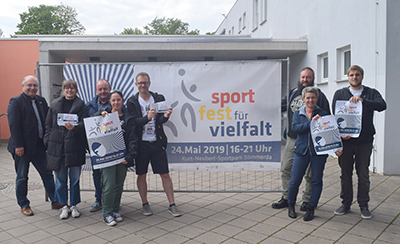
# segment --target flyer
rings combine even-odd
[[[338,150],[342,150],[342,143],[338,128],[336,121],[335,116],[331,115],[327,115],[317,120],[311,120],[310,127],[311,134],[315,150],[318,155],[333,153]]]
[[[98,169],[112,166],[120,163],[125,160],[126,153],[126,149],[119,119],[117,111],[109,114],[104,117],[100,116],[90,117],[84,119],[85,129],[87,137],[92,163],[94,169]]]
[[[168,111],[171,106],[170,102],[166,101],[162,101],[164,102],[160,102],[152,104],[152,108],[155,108],[156,112],[159,113],[164,113]]]
[[[64,126],[66,122],[70,122],[72,125],[77,126],[78,124],[79,119],[77,114],[70,114],[62,113],[58,113],[57,116],[57,122],[58,126]]]
[[[354,138],[358,138],[361,131],[362,115],[362,104],[360,100],[356,103],[350,103],[349,101],[337,100],[335,110],[335,115],[339,130],[341,137],[350,136]]]

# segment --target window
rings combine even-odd
[[[323,75],[322,78],[324,79],[328,79],[329,76],[327,75],[329,74],[328,71],[329,70],[328,67],[328,58],[327,56],[323,58],[323,73],[322,71]]]
[[[261,7],[260,5],[261,13],[261,23],[262,25],[265,21],[266,23],[267,17],[267,0],[261,0]]]
[[[232,35],[236,34],[234,32],[234,26],[232,26]]]
[[[343,75],[346,75],[347,77],[347,72],[351,65],[351,51],[349,50],[347,50],[343,52],[343,56],[344,62],[343,60],[344,66],[344,71]]]
[[[340,81],[347,81],[347,71],[348,69],[351,65],[351,49],[350,45],[348,45],[337,49],[337,80]]]
[[[327,52],[319,55],[318,56],[318,62],[317,66],[318,70],[318,78],[317,82],[327,82],[329,78],[329,63],[328,54]]]
[[[253,0],[253,30],[257,28],[258,26],[258,20],[259,16],[258,7],[258,0]]]
[[[239,20],[238,25],[239,23],[238,27],[239,25],[239,33],[241,31],[242,27],[242,19],[240,16]]]
[[[246,25],[246,12],[244,12],[243,15],[243,27],[241,28],[245,29]]]

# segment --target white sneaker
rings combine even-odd
[[[116,222],[120,222],[124,220],[123,219],[122,216],[118,213],[113,213],[112,216]]]
[[[60,219],[67,219],[69,216],[70,210],[68,206],[66,204],[65,207],[64,205],[62,209],[61,207],[61,210]]]
[[[111,215],[108,216],[103,219],[103,222],[107,224],[109,226],[115,226],[117,223]]]
[[[71,206],[71,215],[73,218],[77,218],[80,217],[80,213],[76,207],[77,206]]]

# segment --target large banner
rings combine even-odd
[[[265,170],[277,169],[280,167],[281,151],[281,61],[264,60],[262,61],[204,62],[166,63],[146,63],[131,65],[134,69],[132,77],[136,76],[140,72],[147,72],[150,76],[151,84],[149,90],[163,94],[174,110],[169,121],[163,125],[168,138],[167,152],[171,170],[190,171]],[[134,86],[133,80],[131,86]]]

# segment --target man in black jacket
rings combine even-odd
[[[304,104],[302,97],[302,92],[305,87],[314,86],[314,79],[315,77],[313,69],[309,67],[302,68],[300,75],[300,79],[296,88],[292,89],[289,96],[285,96],[282,100],[282,112],[288,111],[288,128],[287,139],[283,154],[281,165],[282,193],[282,198],[277,202],[272,204],[271,208],[279,209],[288,207],[288,191],[294,156],[294,147],[297,135],[291,128],[293,114],[301,108]],[[311,195],[311,189],[312,185],[311,180],[311,172],[310,167],[308,167],[305,175],[306,185],[303,195],[303,202],[300,208],[301,211],[307,211],[308,205]],[[329,103],[324,93],[318,88],[319,94],[317,102],[318,106],[329,114],[330,112]]]
[[[11,135],[8,147],[8,150],[12,155],[15,162],[16,178],[16,193],[17,201],[21,209],[22,214],[28,216],[32,216],[33,212],[30,207],[30,202],[27,197],[29,164],[31,162],[37,170],[42,180],[47,193],[52,202],[52,208],[55,209],[62,207],[55,198],[55,188],[54,179],[52,171],[47,170],[46,150],[43,143],[43,138],[45,130],[45,119],[49,108],[47,102],[43,97],[36,95],[38,88],[38,81],[36,77],[32,76],[25,76],[22,81],[22,85],[23,93],[10,99],[8,109],[8,119]]]
[[[136,131],[139,142],[139,148],[136,160],[137,185],[143,206],[142,213],[147,216],[152,214],[147,198],[147,185],[146,178],[149,162],[151,162],[153,172],[160,175],[163,187],[169,202],[169,212],[175,217],[183,215],[176,207],[174,198],[173,185],[169,173],[168,161],[166,151],[167,143],[167,139],[163,129],[163,123],[167,122],[172,112],[172,107],[166,113],[157,113],[152,106],[155,103],[166,101],[163,95],[149,91],[151,83],[149,75],[145,72],[141,72],[136,77],[136,85],[139,91],[127,101],[128,115],[132,116],[136,126]]]
[[[342,215],[350,211],[350,207],[353,200],[353,184],[352,182],[353,168],[355,166],[358,179],[358,188],[357,199],[361,212],[362,218],[367,219],[373,218],[368,208],[370,183],[369,178],[369,173],[370,157],[372,152],[375,129],[373,123],[373,119],[374,111],[382,111],[386,109],[386,103],[379,92],[376,90],[362,85],[364,71],[359,65],[354,65],[349,68],[347,74],[350,86],[337,90],[334,95],[332,103],[332,109],[335,114],[336,100],[343,100],[355,103],[362,101],[362,122],[360,134],[358,138],[351,138],[351,136],[342,137],[343,145],[343,151],[338,153],[339,159],[338,159],[341,170],[341,192],[342,204],[338,209],[333,212],[337,215]]]

